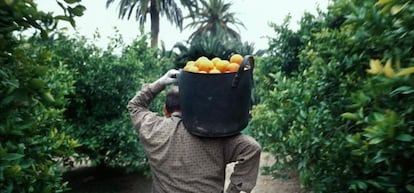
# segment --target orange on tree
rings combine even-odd
[[[243,60],[243,56],[239,54],[233,54],[230,58],[230,63],[235,63],[241,65]]]

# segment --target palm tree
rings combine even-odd
[[[233,53],[238,53],[242,55],[248,55],[253,54],[253,52],[255,56],[262,56],[264,51],[258,51],[254,53],[254,44],[252,43],[237,41],[233,41],[227,42],[223,41],[222,36],[218,35],[219,36],[201,36],[194,39],[190,42],[185,43],[181,42],[176,43],[173,48],[174,52],[175,62],[177,68],[183,68],[187,61],[193,60],[194,61],[201,56],[205,56],[210,59],[215,57],[224,58],[222,59],[229,58]],[[173,54],[169,53],[171,55]]]
[[[119,13],[118,18],[124,19],[126,15],[129,20],[133,14],[134,9],[135,11],[135,18],[139,22],[141,29],[145,23],[147,18],[147,14],[151,15],[150,16],[151,26],[151,47],[158,47],[158,38],[160,27],[160,15],[163,16],[165,15],[168,20],[173,24],[177,25],[181,31],[183,18],[182,12],[175,0],[119,0]],[[188,8],[191,14],[197,9],[197,1],[187,0],[180,0],[181,6]],[[107,0],[106,6],[107,8],[116,0]]]
[[[225,35],[222,38],[225,40],[241,40],[240,36],[238,32],[229,26],[231,25],[235,26],[238,30],[238,26],[245,27],[243,23],[235,17],[235,13],[230,11],[231,3],[225,3],[224,0],[209,0],[208,2],[205,0],[200,0],[201,4],[203,5],[203,9],[199,13],[191,14],[188,17],[194,18],[193,22],[189,23],[185,28],[197,28],[195,32],[191,34],[189,39],[191,40],[198,37],[207,35],[208,36],[217,36],[221,34]]]

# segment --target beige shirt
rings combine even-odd
[[[148,106],[158,93],[164,89],[164,86],[154,83],[144,85],[139,93],[129,102],[128,107],[131,115],[132,121],[139,134],[140,142],[144,148],[150,164],[153,176],[153,193],[162,193],[166,192],[175,193],[218,193],[223,192],[224,186],[226,164],[234,161],[238,161],[234,155],[237,154],[231,143],[239,143],[246,140],[243,134],[238,137],[216,138],[203,138],[190,134],[184,127],[178,112],[174,113],[168,118],[160,115],[149,110]],[[254,187],[256,181],[258,165],[258,160],[250,171],[243,171],[244,175],[249,172],[253,176],[249,183],[236,179],[234,185],[248,192]],[[256,145],[259,147],[259,152],[254,151],[254,156],[260,156],[260,146]]]

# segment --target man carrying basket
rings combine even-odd
[[[152,193],[217,193],[224,192],[225,168],[228,163],[236,162],[233,173],[230,178],[230,183],[225,192],[228,193],[250,192],[256,184],[259,168],[261,148],[259,144],[251,137],[243,134],[237,134],[232,136],[215,138],[197,136],[192,134],[187,130],[182,122],[178,87],[173,87],[167,94],[164,110],[165,116],[161,116],[154,112],[152,112],[147,108],[153,99],[170,84],[177,82],[177,76],[180,72],[177,70],[172,69],[153,83],[144,84],[139,92],[128,102],[128,107],[132,121],[137,131],[139,138],[148,158],[153,176]]]

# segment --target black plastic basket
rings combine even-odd
[[[224,137],[234,135],[241,132],[247,125],[249,121],[252,102],[251,94],[253,79],[254,60],[252,56],[245,56],[238,72],[217,74],[208,74],[194,73],[185,71],[181,71],[178,77],[178,81],[183,123],[187,130],[193,134],[205,137]]]

